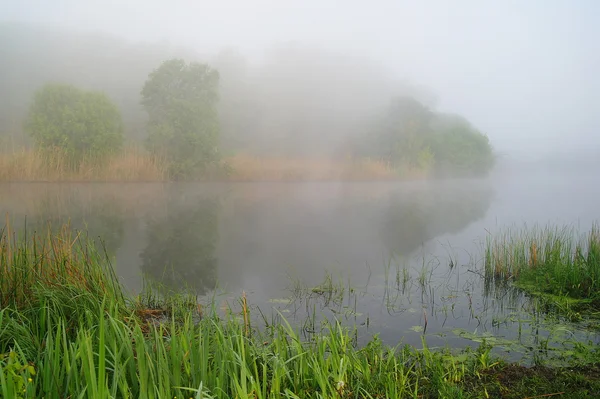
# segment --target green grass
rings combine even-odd
[[[575,228],[571,227],[556,228],[550,227],[541,228],[537,227],[519,230],[507,230],[495,236],[489,236],[486,244],[485,257],[485,277],[487,281],[510,282],[531,292],[545,294],[556,302],[572,299],[600,310],[600,231],[596,223],[590,230],[583,234],[578,234]]]
[[[331,321],[323,331],[306,341],[282,316],[279,324],[259,329],[249,326],[245,296],[241,316],[232,311],[223,316],[213,307],[204,308],[200,318],[195,299],[184,295],[167,297],[149,289],[137,298],[128,297],[121,288],[105,256],[82,236],[74,235],[68,230],[42,236],[16,237],[6,227],[0,239],[0,282],[2,305],[0,312],[0,398],[346,398],[458,398],[523,397],[533,394],[550,394],[568,389],[570,397],[592,397],[600,391],[600,374],[593,356],[583,371],[570,370],[570,378],[547,378],[549,371],[526,371],[507,380],[502,377],[508,371],[515,371],[518,366],[507,364],[491,355],[491,347],[483,343],[478,349],[452,353],[447,349],[429,349],[424,338],[422,349],[408,346],[388,347],[376,337],[364,347],[355,347],[353,330]]]

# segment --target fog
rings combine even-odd
[[[199,296],[237,300],[242,293],[260,309],[277,309],[301,324],[322,310],[325,318],[341,316],[359,328],[361,344],[375,332],[387,343],[421,345],[426,330],[432,348],[449,342],[454,349],[471,345],[460,330],[517,340],[537,357],[539,343],[561,338],[551,320],[540,329],[538,304],[510,285],[506,295],[489,289],[499,276],[483,275],[486,244],[529,226],[573,226],[584,231],[600,220],[598,172],[600,165],[600,29],[594,18],[600,14],[600,3],[589,1],[353,1],[282,1],[0,0],[0,212],[17,231],[40,231],[65,224],[98,240],[124,287],[133,294],[143,292],[146,282],[160,282],[175,290],[191,289]],[[586,321],[559,327],[583,342],[600,342],[600,335]],[[506,243],[505,256],[529,249],[536,260],[536,242]],[[341,280],[342,296],[332,301],[321,287]],[[522,321],[528,320],[528,338],[522,341]],[[534,260],[522,266],[543,271]]]
[[[600,143],[597,133],[600,127],[600,81],[596,72],[600,66],[600,29],[593,19],[600,11],[600,5],[593,1],[509,1],[503,2],[383,1],[372,4],[361,2],[306,1],[293,4],[271,1],[85,1],[60,0],[51,2],[27,0],[4,0],[0,19],[4,28],[1,39],[3,52],[19,47],[16,29],[37,27],[60,32],[53,42],[48,30],[30,33],[30,47],[25,46],[19,54],[25,58],[32,45],[47,52],[31,59],[33,66],[10,63],[16,59],[1,54],[3,74],[12,78],[2,88],[2,108],[25,108],[26,101],[34,85],[65,72],[78,84],[104,87],[121,106],[139,103],[136,97],[147,73],[167,56],[201,59],[221,69],[223,140],[236,123],[246,126],[248,142],[259,136],[276,139],[281,125],[294,118],[301,122],[302,144],[321,142],[323,149],[339,148],[343,138],[364,130],[374,114],[394,95],[411,93],[441,111],[460,114],[487,135],[498,154],[530,160],[553,154],[597,153]],[[260,119],[255,116],[266,108],[278,116]],[[92,58],[103,73],[85,71]],[[226,105],[238,111],[235,118],[227,118]],[[141,136],[142,124],[129,124]],[[296,149],[300,142],[291,140],[285,144]],[[135,120],[135,113],[124,112],[124,117]],[[112,61],[115,69],[105,70]]]

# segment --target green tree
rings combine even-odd
[[[460,116],[439,114],[432,124],[435,133],[431,141],[431,146],[436,162],[436,171],[438,175],[486,175],[494,165],[495,161],[493,150],[488,137],[477,130],[466,120]]]
[[[34,140],[37,146],[43,149],[58,148],[64,151],[75,159],[79,159],[84,155],[103,155],[120,149],[123,142],[123,125],[121,115],[118,109],[104,93],[95,91],[85,91],[70,85],[56,84],[47,84],[36,92],[25,125],[25,129]]]
[[[463,117],[432,111],[412,97],[399,97],[394,100],[384,116],[378,123],[366,140],[359,144],[362,155],[383,159],[397,166],[406,166],[424,171],[434,170],[438,176],[451,175],[486,175],[494,165],[493,150],[488,138],[476,129]]]
[[[219,77],[218,72],[207,65],[193,62],[188,64],[183,59],[172,59],[164,62],[150,74],[142,90],[142,104],[149,115],[147,144],[150,152],[164,156],[169,162],[171,175],[174,178],[182,178],[216,160],[218,155],[219,123],[217,110]]]
[[[430,124],[433,115],[431,111],[412,97],[399,97],[393,100],[385,116],[371,134],[367,146],[369,155],[384,159],[394,164],[404,164],[414,167],[420,167],[424,162],[428,164],[432,163],[428,142],[431,131]]]

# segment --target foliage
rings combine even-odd
[[[411,97],[401,97],[393,100],[386,114],[359,146],[359,154],[385,160],[397,166],[405,166],[425,171],[434,170],[437,175],[480,175],[488,173],[494,163],[493,152],[487,137],[476,130],[463,118],[441,114],[431,110]]]
[[[0,398],[24,398],[27,392],[27,389],[32,381],[33,381],[31,377],[35,375],[35,370],[33,366],[22,361],[17,353],[17,352],[11,350],[8,354],[0,354]]]
[[[152,153],[162,155],[169,161],[172,178],[182,178],[216,160],[218,154],[219,124],[217,109],[219,76],[218,72],[207,65],[193,62],[188,64],[182,59],[172,59],[164,62],[150,74],[141,92],[143,105],[149,116],[147,146]]]
[[[368,154],[395,164],[406,163],[410,166],[417,166],[420,158],[428,158],[427,140],[430,134],[429,124],[433,115],[426,107],[411,97],[402,97],[393,100],[386,115],[370,135],[368,146]]]
[[[39,148],[46,149],[59,148],[67,153],[73,159],[78,159],[86,155],[102,156],[120,149],[123,143],[123,127],[122,120],[119,110],[103,92],[85,91],[70,85],[54,84],[48,84],[43,87],[35,94],[26,123],[25,127]]]
[[[510,230],[487,240],[485,258],[485,279],[498,283],[512,281],[529,292],[545,295],[557,304],[568,303],[560,299],[564,297],[579,300],[596,309],[600,309],[600,229],[596,223],[588,232],[578,237],[573,228],[537,228],[525,229],[518,231]]]
[[[248,308],[243,297],[241,313],[229,307],[225,316],[220,316],[214,306],[207,308],[199,319],[195,297],[158,298],[148,293],[127,301],[122,290],[91,242],[75,240],[64,231],[33,243],[25,238],[0,244],[0,282],[10,281],[12,288],[2,290],[6,295],[0,314],[0,352],[9,355],[0,357],[0,398],[49,398],[82,397],[105,398],[225,398],[238,397],[273,398],[277,397],[298,398],[458,398],[521,397],[566,391],[566,397],[592,397],[600,388],[600,375],[596,356],[585,368],[533,369],[507,364],[493,355],[485,342],[476,349],[454,354],[448,349],[431,349],[423,337],[421,349],[408,346],[388,347],[376,336],[363,348],[354,347],[354,332],[333,320],[307,341],[284,318],[262,330],[249,325]]]
[[[438,174],[483,175],[490,171],[494,163],[494,155],[488,137],[482,134],[470,125],[467,121],[462,118],[443,115],[438,115],[434,123],[434,130],[435,134],[431,142],[431,147],[435,157],[436,163],[436,171]]]

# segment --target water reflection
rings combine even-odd
[[[411,190],[411,192],[394,192],[384,206],[385,213],[380,236],[392,255],[406,255],[410,254],[428,241],[441,235],[455,233],[461,230],[471,223],[484,217],[492,201],[493,191],[484,187],[465,185],[450,189],[442,183],[420,190]]]
[[[56,226],[69,220],[73,228],[87,230],[91,237],[101,237],[109,255],[116,257],[117,271],[134,291],[139,287],[142,274],[158,280],[175,289],[186,286],[201,294],[209,293],[217,284],[234,292],[245,290],[263,293],[262,300],[278,295],[288,286],[290,275],[315,285],[323,276],[325,270],[346,272],[355,281],[362,281],[373,271],[364,265],[382,266],[391,255],[409,255],[429,240],[443,234],[459,231],[484,215],[492,200],[492,191],[488,186],[477,184],[462,184],[454,188],[440,184],[280,184],[202,185],[36,184],[0,184],[0,210],[11,215],[14,224],[21,225],[26,216],[29,230],[42,228],[49,223]]]
[[[489,184],[478,181],[385,184],[379,183],[229,184],[0,184],[0,211],[10,213],[14,225],[21,225],[26,216],[29,230],[70,220],[73,227],[88,230],[91,237],[102,237],[123,283],[134,295],[142,286],[142,277],[161,282],[173,290],[187,288],[202,296],[224,291],[232,299],[245,291],[250,302],[268,313],[274,307],[310,330],[317,330],[318,319],[335,317],[357,325],[362,343],[377,332],[385,342],[420,345],[420,334],[428,333],[432,345],[446,343],[458,347],[467,345],[481,334],[493,334],[498,339],[520,339],[520,329],[525,327],[538,335],[539,318],[521,293],[486,292],[468,252],[478,250],[471,244],[476,234],[484,233],[501,209],[519,209],[508,195],[499,199]],[[468,249],[459,253],[438,242],[447,240],[453,246]]]
[[[29,234],[46,232],[49,228],[55,231],[64,225],[68,225],[72,230],[88,235],[88,238],[95,241],[102,251],[106,252],[110,256],[114,256],[123,243],[125,210],[108,195],[88,195],[87,190],[82,190],[77,185],[71,188],[58,186],[54,188],[42,186],[22,196],[16,191],[2,192],[0,207],[2,213],[10,216],[14,228],[20,230],[26,227]],[[13,207],[9,198],[18,204]]]
[[[162,213],[154,212],[150,213],[147,221],[146,236],[146,245],[140,255],[142,273],[174,290],[185,288],[193,291],[198,295],[203,295],[215,288],[217,277],[218,260],[215,252],[218,242],[218,204],[215,200],[207,199],[200,199],[191,207],[178,207],[168,204]]]

